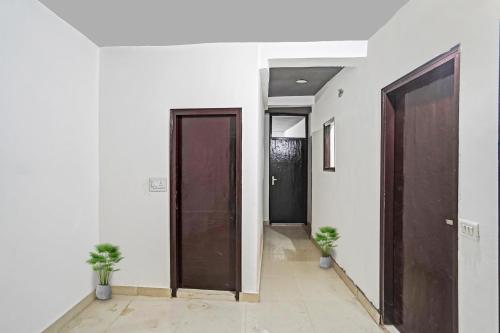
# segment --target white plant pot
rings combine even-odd
[[[96,298],[100,300],[107,300],[111,299],[112,293],[111,286],[109,285],[97,285],[96,288]]]
[[[330,268],[332,264],[332,258],[330,257],[320,257],[320,267],[324,269]]]

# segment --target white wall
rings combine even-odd
[[[98,48],[84,37],[38,2],[33,0],[2,0],[0,4],[0,221],[2,228],[0,235],[0,283],[2,290],[0,301],[0,332],[40,332],[93,290],[93,273],[85,261],[89,251],[98,240]]]
[[[242,289],[246,292],[258,292],[259,247],[262,230],[263,188],[263,111],[261,103],[257,44],[206,44],[201,45],[162,47],[117,47],[101,49],[100,96],[100,235],[101,241],[110,241],[121,245],[125,258],[122,264],[122,270],[114,276],[114,284],[135,286],[170,287],[169,244],[169,193],[148,193],[148,177],[153,176],[169,177],[169,113],[172,108],[242,107]]]
[[[262,260],[264,242],[263,238],[264,216],[264,207],[266,202],[265,193],[265,189],[268,184],[268,178],[265,177],[265,153],[268,147],[266,142],[265,127],[266,120],[264,103],[263,98],[263,93],[261,86],[260,76],[259,75],[256,89],[258,93],[257,98],[258,107],[257,114],[257,130],[255,133],[259,149],[257,153],[257,175],[256,180],[259,187],[257,190],[257,231],[257,264],[255,274],[256,284],[256,288],[250,291],[256,292],[260,291]],[[259,57],[261,51],[259,47],[258,51]]]
[[[459,332],[498,332],[498,268],[497,245],[498,226],[497,203],[498,79],[500,2],[493,0],[470,1],[436,0],[412,0],[404,7],[378,32],[369,40],[368,57],[359,68],[345,69],[318,94],[312,115],[313,147],[313,228],[328,224],[337,226],[342,236],[336,251],[338,261],[377,307],[379,303],[379,222],[380,160],[380,89],[439,54],[460,43],[461,52],[459,192],[459,217],[478,222],[480,226],[481,238],[480,243],[459,237]],[[321,171],[322,142],[321,124],[334,115],[336,120],[337,161],[335,173]],[[337,88],[343,88],[345,92],[342,98],[337,97]]]
[[[285,42],[261,43],[260,48],[259,67],[267,67],[271,65],[274,67],[287,66],[291,65],[290,61],[295,63],[291,66],[311,66],[310,60],[314,60],[315,66],[321,66],[316,64],[318,60],[322,59],[328,61],[332,59],[342,59],[341,63],[335,65],[344,66],[355,58],[362,58],[366,56],[367,52],[367,40],[357,40],[353,41],[331,41],[309,42]],[[335,66],[330,63],[329,66]]]

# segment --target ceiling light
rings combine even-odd
[[[308,81],[304,79],[299,79],[295,81],[297,84],[304,84],[308,83]]]

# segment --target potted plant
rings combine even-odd
[[[90,259],[86,261],[91,265],[93,270],[97,273],[99,283],[96,288],[96,298],[102,300],[107,300],[111,298],[111,287],[109,284],[112,273],[119,270],[114,266],[123,259],[119,247],[115,245],[107,243],[95,245],[95,251],[90,252]]]
[[[338,233],[336,228],[326,226],[319,228],[319,232],[316,232],[315,236],[315,240],[318,245],[321,249],[322,255],[320,259],[320,268],[329,268],[332,262],[331,253],[332,249],[336,246],[335,241],[337,241],[340,237]]]

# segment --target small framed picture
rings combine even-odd
[[[323,124],[323,171],[335,171],[335,120],[333,117]]]

